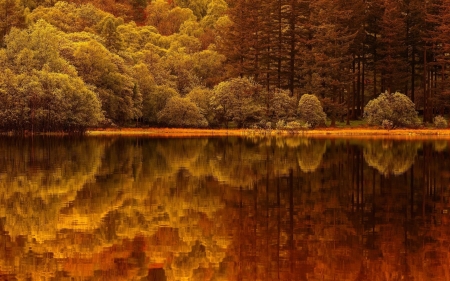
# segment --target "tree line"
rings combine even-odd
[[[449,15],[450,2],[446,0],[419,1],[415,0],[388,1],[384,0],[319,0],[311,1],[289,0],[199,0],[195,1],[167,0],[110,2],[106,1],[73,1],[69,2],[0,0],[0,129],[4,131],[82,131],[89,127],[102,126],[167,126],[188,127],[227,126],[231,123],[239,127],[299,121],[303,110],[298,104],[303,94],[316,95],[333,125],[337,119],[348,121],[363,118],[365,105],[383,93],[403,92],[423,115],[423,121],[431,122],[436,114],[444,115],[448,109]]]
[[[450,1],[417,1],[413,0],[397,1],[372,0],[332,1],[325,0],[311,1],[281,0],[275,1],[245,1],[235,0],[230,6],[230,16],[234,24],[227,33],[228,59],[233,62],[235,75],[249,75],[268,88],[276,87],[288,89],[292,95],[298,96],[307,93],[328,99],[334,104],[344,106],[347,112],[348,118],[362,118],[367,101],[386,91],[390,93],[398,91],[407,95],[424,115],[424,121],[430,122],[436,113],[443,114],[448,106],[448,29],[449,25],[448,16]]]

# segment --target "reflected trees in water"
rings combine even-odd
[[[25,139],[0,139],[0,201],[0,250],[0,268],[15,277],[69,276],[73,278],[112,278],[119,280],[162,278],[169,280],[301,280],[321,279],[354,280],[371,276],[386,281],[383,271],[393,277],[416,276],[421,280],[445,280],[450,270],[448,260],[450,192],[449,152],[442,141],[412,142],[368,142],[349,140],[320,140],[296,138],[228,138],[159,139],[147,138]],[[368,156],[376,163],[371,168]],[[401,160],[397,167],[393,160]]]
[[[19,236],[26,232],[38,241],[54,238],[55,233],[60,226],[58,218],[59,211],[76,198],[78,192],[83,189],[86,184],[93,182],[101,167],[103,154],[111,141],[101,141],[93,139],[87,141],[77,139],[60,141],[51,138],[35,139],[8,139],[0,141],[0,182],[2,197],[4,201],[0,208],[0,216],[7,219],[5,230],[15,236]]]
[[[417,155],[418,149],[422,148],[420,142],[403,142],[387,140],[382,140],[380,141],[375,141],[367,142],[364,148],[364,158],[368,165],[375,168],[382,174],[386,176],[391,175],[400,175],[406,172],[413,164]]]
[[[298,162],[300,169],[304,172],[314,172],[318,168],[322,161],[323,156],[326,151],[326,142],[319,140],[312,141],[309,139],[305,139],[297,148],[297,154]]]
[[[446,140],[437,140],[439,141],[434,141],[433,143],[433,147],[436,152],[443,152],[447,149],[448,145],[448,141]]]

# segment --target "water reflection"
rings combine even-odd
[[[126,138],[119,139],[99,138],[70,139],[64,138],[0,139],[0,280],[66,280],[71,278],[79,280],[399,280],[449,280],[450,208],[450,157],[446,141],[411,142],[331,140],[318,140],[295,138],[229,138],[176,139]]]
[[[378,170],[382,174],[387,175],[391,174],[400,175],[404,173],[410,169],[414,162],[417,152],[421,145],[420,142],[383,140],[376,140],[367,142],[364,148],[364,158],[369,166],[373,167]]]
[[[314,172],[319,166],[321,164],[322,158],[326,150],[326,145],[325,141],[317,140],[313,141],[309,139],[305,139],[297,148],[297,156],[300,169],[304,172]]]

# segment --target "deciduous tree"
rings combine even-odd
[[[367,118],[367,122],[372,125],[376,125],[381,126],[385,120],[392,122],[395,127],[411,127],[419,125],[418,115],[413,102],[405,95],[398,92],[392,94],[387,92],[385,92],[375,99],[369,101],[365,108],[365,118]]]
[[[308,123],[313,127],[324,126],[326,121],[326,115],[318,98],[315,95],[305,94],[300,98],[298,105],[298,115],[301,120]]]
[[[176,97],[172,97],[167,103],[163,110],[160,111],[157,116],[159,124],[164,124],[175,127],[207,127],[208,123],[205,117],[201,114],[200,110],[195,103],[186,98]]]
[[[19,0],[0,0],[0,47],[4,46],[3,45],[3,40],[6,35],[12,27],[23,27],[25,23],[24,8]]]
[[[263,108],[259,102],[258,102],[256,94],[257,86],[254,82],[246,78],[235,78],[218,84],[214,89],[214,93],[211,102],[215,110],[217,120],[228,126],[228,123],[232,121],[240,128],[250,124],[258,122],[260,120]]]

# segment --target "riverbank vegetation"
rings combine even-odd
[[[330,0],[310,1],[177,0],[105,1],[87,0],[69,2],[0,0],[0,130],[4,132],[85,132],[88,128],[129,127],[238,128],[300,130],[353,122],[359,120],[384,128],[434,126],[442,129],[448,126],[447,118],[449,107],[448,48],[446,31],[450,24],[446,19],[450,6],[446,1],[388,1]]]

